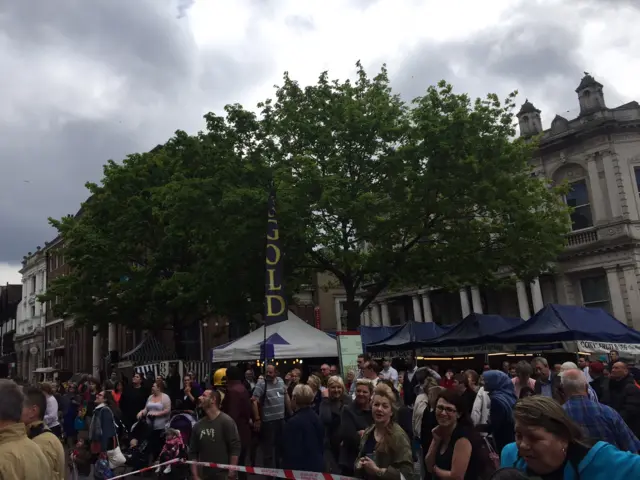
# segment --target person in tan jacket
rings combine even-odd
[[[35,387],[26,387],[23,389],[24,399],[21,421],[26,425],[27,436],[32,440],[40,447],[48,462],[50,469],[50,473],[47,478],[58,480],[65,480],[66,465],[64,449],[62,444],[58,437],[48,429],[44,422],[47,401],[46,396],[43,391]]]
[[[0,480],[41,480],[49,477],[50,468],[46,458],[39,447],[27,437],[25,426],[21,421],[24,397],[20,387],[10,380],[2,379],[0,383],[0,430]]]

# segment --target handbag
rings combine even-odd
[[[126,463],[126,459],[124,455],[121,451],[118,438],[117,439],[117,435],[114,440],[114,444],[115,444],[113,449],[106,452],[109,465],[110,469],[114,469],[124,465]]]

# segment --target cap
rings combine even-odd
[[[594,361],[596,362],[591,362],[589,366],[589,372],[592,373],[601,374],[605,368],[603,363],[599,361]]]

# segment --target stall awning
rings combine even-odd
[[[149,334],[135,347],[121,356],[121,360],[126,361],[130,361],[136,363],[150,363],[158,361],[164,361],[177,359],[177,356],[174,350],[168,347],[154,336]]]

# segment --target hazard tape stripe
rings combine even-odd
[[[354,478],[341,475],[335,475],[327,473],[323,473],[303,471],[294,470],[274,469],[258,467],[250,467],[211,463],[212,462],[187,461],[183,463],[198,466],[243,472],[270,477],[284,478],[290,480],[359,480]]]

